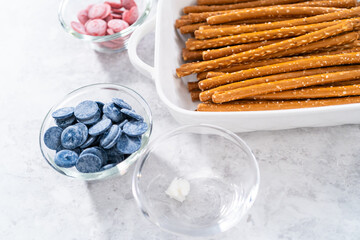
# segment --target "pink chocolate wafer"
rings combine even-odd
[[[125,11],[121,9],[112,9],[112,13],[121,14]]]
[[[80,23],[84,25],[89,19],[88,14],[88,10],[85,9],[80,11],[79,12],[77,16],[78,19]]]
[[[130,25],[131,25],[138,19],[138,15],[139,15],[137,6],[132,7],[129,11],[124,11],[123,16],[122,14],[122,19],[128,23]]]
[[[88,16],[91,19],[103,19],[107,17],[110,13],[111,12],[111,8],[110,5],[106,4],[95,4],[89,9]]]
[[[113,18],[112,14],[109,14],[105,19],[106,22],[108,22],[113,19]]]
[[[108,27],[114,31],[116,33],[121,31],[127,28],[128,26],[129,28],[129,24],[125,21],[118,19],[114,19],[108,22]]]
[[[111,6],[111,8],[121,8],[122,6],[121,0],[120,2],[112,2],[106,1],[105,3]]]
[[[71,24],[71,28],[72,26],[73,30],[81,34],[87,34],[86,30],[83,24],[82,24],[78,22],[72,21]]]
[[[95,19],[93,20],[89,20],[86,24],[85,26],[87,34],[89,35],[96,36],[104,36],[106,33],[107,28],[107,24],[104,20],[100,19]]]
[[[122,6],[126,9],[130,10],[132,7],[137,6],[134,0],[122,0]]]
[[[110,35],[114,34],[115,32],[114,33],[113,29],[109,28],[107,30],[107,34]]]
[[[109,15],[113,16],[112,17],[112,19],[122,19],[122,15],[113,13]]]

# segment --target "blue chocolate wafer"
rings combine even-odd
[[[126,118],[124,121],[123,121],[119,124],[119,128],[122,129],[123,127],[128,121]]]
[[[80,145],[84,144],[86,141],[88,137],[88,131],[89,133],[87,126],[85,124],[81,123],[76,123],[78,124],[73,125],[79,128],[81,132],[83,137],[82,141]]]
[[[132,108],[129,104],[122,99],[118,98],[112,98],[112,100],[116,106],[122,109],[124,108],[127,109],[131,110]]]
[[[66,128],[65,128],[62,133],[61,136],[61,143],[64,148],[69,149],[74,149],[80,146],[83,141],[83,133],[79,127],[77,126],[70,126]]]
[[[116,164],[115,164],[108,164],[104,166],[99,170],[102,171],[115,167],[113,166],[116,166]]]
[[[91,119],[98,114],[99,108],[96,102],[94,101],[86,100],[77,105],[74,110],[74,114],[76,118],[80,121],[83,121]]]
[[[74,108],[72,107],[66,107],[59,109],[53,112],[52,115],[53,118],[58,120],[62,120],[67,119],[73,116],[74,116]]]
[[[96,141],[98,137],[96,136],[88,136],[87,140],[79,147],[83,149],[87,148],[92,145]]]
[[[103,146],[104,149],[109,149],[113,147],[114,145],[115,147],[115,145],[119,139],[122,133],[122,131],[118,126],[118,131],[116,135],[113,139],[114,140],[111,140],[109,144]]]
[[[59,148],[60,145],[61,147],[61,134],[63,130],[62,128],[54,126],[55,127],[51,127],[45,132],[44,137],[44,142],[46,146],[50,149],[55,150]]]
[[[113,124],[111,127],[108,131],[104,133],[100,139],[100,146],[104,147],[105,146],[106,146],[115,139],[116,135],[117,136],[119,129],[118,125]]]
[[[64,129],[65,128],[72,125],[76,120],[75,116],[71,116],[71,117],[65,119],[59,120],[61,119],[56,119],[55,121],[56,125]]]
[[[109,149],[105,149],[106,154],[107,152],[108,159],[108,163],[117,163],[115,164],[122,162],[124,159],[124,154],[121,153],[116,147],[116,146],[114,147]]]
[[[102,161],[97,155],[93,154],[82,154],[78,159],[75,166],[78,171],[84,173],[91,173],[98,172],[100,169],[102,165]]]
[[[104,105],[103,110],[104,115],[105,115],[114,122],[117,123],[123,120],[123,115],[120,110],[120,109],[117,108],[114,103],[108,103]]]
[[[146,123],[142,121],[130,121],[124,125],[123,128],[123,132],[129,136],[139,136],[143,134],[147,131],[148,127]]]
[[[76,152],[69,150],[62,150],[56,153],[54,161],[56,165],[57,165],[60,167],[69,168],[75,166],[76,163],[78,159],[78,155]]]
[[[102,134],[108,130],[112,125],[112,121],[109,119],[105,119],[100,121],[91,127],[89,129],[89,134],[92,136],[97,136]]]
[[[105,165],[107,163],[108,159],[108,157],[106,153],[102,148],[98,147],[93,147],[85,149],[81,152],[80,157],[83,155],[88,154],[93,154],[99,157],[102,161],[102,165]]]
[[[85,120],[79,120],[79,122],[81,122],[87,125],[93,125],[100,121],[101,119],[101,112],[99,109],[98,111],[92,118]]]
[[[125,134],[121,134],[116,146],[119,151],[124,154],[131,154],[137,151],[141,146],[141,136],[137,137],[132,137],[128,136]]]
[[[127,116],[134,119],[139,121],[143,121],[143,117],[136,113],[135,112],[135,111],[127,109],[121,109],[121,112]]]

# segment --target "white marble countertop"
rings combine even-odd
[[[135,89],[148,101],[154,114],[154,137],[178,125],[170,115],[157,96],[153,82],[145,78],[131,66],[126,52],[111,56],[93,52],[88,46],[64,33],[57,20],[57,1],[30,1],[20,0],[13,4],[7,3],[0,8],[0,21],[2,32],[0,48],[1,73],[0,100],[1,107],[0,122],[0,157],[0,239],[52,240],[61,239],[81,240],[144,239],[189,239],[163,232],[145,219],[137,208],[131,192],[131,170],[124,177],[89,183],[65,177],[55,172],[43,159],[39,150],[38,137],[41,122],[49,108],[65,94],[79,87],[93,83],[104,82],[119,83]],[[261,173],[261,184],[257,200],[252,208],[234,229],[210,239],[335,239],[360,239],[360,129],[358,125],[321,128],[310,128],[271,132],[260,132],[239,134],[253,149],[258,160]],[[148,35],[140,46],[140,54],[148,62],[152,62],[154,35]]]

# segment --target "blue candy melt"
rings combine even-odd
[[[118,98],[112,98],[113,103],[118,107],[121,108],[123,108],[131,110],[132,108],[129,104],[122,99]]]
[[[127,116],[129,116],[129,117],[139,121],[143,121],[143,117],[139,115],[136,113],[134,112],[136,111],[125,109],[121,109],[121,112]]]
[[[56,153],[54,161],[56,165],[57,165],[60,167],[69,168],[75,166],[76,163],[78,159],[78,155],[76,152],[69,150],[62,150]]]
[[[124,134],[122,134],[119,139],[116,146],[119,151],[124,154],[131,154],[137,151],[141,146],[141,136],[139,137],[131,137]]]
[[[89,119],[85,120],[79,120],[79,122],[81,122],[87,125],[93,125],[100,121],[101,119],[101,111],[99,110],[95,115],[95,116]]]
[[[45,144],[49,149],[56,150],[61,146],[61,134],[63,130],[62,128],[54,126],[54,127],[49,128],[45,133],[44,136],[44,142]]]
[[[66,128],[65,128],[62,133],[61,136],[61,143],[64,148],[69,149],[74,149],[80,146],[83,141],[83,133],[79,127],[75,126],[70,126]]]
[[[122,133],[122,131],[118,126],[118,131],[117,133],[113,139],[109,144],[103,146],[104,149],[109,149],[113,147],[114,145],[115,147],[115,145],[119,139]]]
[[[114,103],[108,103],[104,105],[103,110],[104,115],[110,119],[114,122],[116,123],[120,122],[123,118],[123,115],[120,110],[116,107]]]
[[[99,147],[91,147],[86,149],[81,152],[80,157],[83,155],[88,154],[93,154],[99,157],[102,161],[102,165],[105,165],[107,163],[108,159],[107,153],[101,148]]]
[[[98,172],[100,169],[102,165],[102,161],[97,155],[93,154],[82,154],[78,159],[75,166],[78,171],[84,173],[91,173]]]
[[[74,116],[74,108],[72,107],[65,107],[60,109],[59,109],[53,112],[52,115],[53,118],[59,120],[63,120],[71,117]]]
[[[115,164],[108,164],[104,166],[99,170],[102,171],[115,167],[113,166],[116,166],[116,164]]]
[[[96,102],[88,100],[82,102],[75,107],[74,114],[76,118],[80,121],[83,121],[88,120],[92,118],[98,114],[99,110],[99,108]]]
[[[108,158],[108,163],[117,163],[115,164],[122,162],[124,159],[124,154],[123,154],[120,152],[119,151],[116,147],[116,146],[110,149],[105,150],[107,154]]]
[[[131,121],[127,123],[123,126],[123,132],[129,136],[139,136],[143,134],[147,131],[148,127],[146,123],[142,121]]]
[[[74,125],[74,126],[78,127],[82,134],[82,141],[80,145],[84,144],[86,141],[88,137],[88,129],[86,125],[82,123],[78,123]]]
[[[93,125],[89,130],[89,134],[92,136],[97,136],[103,133],[109,129],[112,125],[112,121],[109,119],[104,119]]]
[[[100,146],[104,147],[105,146],[106,146],[115,138],[118,133],[119,129],[118,125],[112,125],[110,129],[106,132],[103,135],[100,140]]]
[[[87,141],[86,139],[85,143],[84,143],[79,147],[83,149],[88,147],[92,145],[97,139],[97,136],[88,136]]]
[[[75,116],[70,117],[65,119],[59,120],[61,119],[56,119],[55,121],[56,125],[62,128],[65,128],[72,125],[76,120]]]
[[[129,121],[126,119],[124,121],[119,124],[119,128],[121,128],[122,130],[123,126]]]

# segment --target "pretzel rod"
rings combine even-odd
[[[202,59],[205,60],[210,60],[231,55],[237,53],[257,48],[263,46],[269,45],[274,43],[282,41],[284,39],[272,40],[251,43],[225,47],[218,49],[208,49],[207,51],[203,51],[202,54]]]
[[[274,92],[281,92],[281,91],[294,89],[335,82],[345,81],[352,80],[360,78],[360,70],[354,70],[348,71],[329,73],[316,75],[307,76],[298,78],[287,79],[273,82],[259,84],[241,88],[239,88],[222,92],[213,93],[212,100],[215,103],[221,103],[228,102],[245,98]]]
[[[337,87],[332,86],[328,87],[314,87],[291,90],[255,96],[250,99],[256,100],[282,100],[305,99],[309,99],[330,98],[337,97],[356,96],[360,96],[360,87],[359,83],[354,85],[336,86]]]
[[[208,24],[219,24],[236,21],[261,17],[266,17],[270,15],[277,16],[290,16],[303,15],[312,16],[321,14],[334,12],[344,10],[337,8],[313,7],[301,7],[281,6],[255,8],[249,9],[235,10],[226,12],[222,12],[218,14],[209,15],[206,20]],[[189,14],[191,20],[192,19],[191,14]]]
[[[344,86],[353,85],[360,84],[360,80],[351,80],[349,81],[339,82],[328,84],[322,85],[325,86]]]
[[[230,73],[239,71],[258,67],[275,64],[278,63],[287,62],[299,59],[305,57],[297,56],[295,57],[283,58],[273,59],[269,59],[253,62],[249,62],[225,68],[221,68],[213,70],[213,71],[218,72]],[[207,73],[209,72],[202,72],[198,74],[197,78],[199,81],[207,78]]]
[[[219,104],[209,103],[200,103],[197,108],[197,111],[218,112],[245,111],[257,111],[274,110],[293,109],[306,108],[317,107],[321,107],[335,105],[342,105],[347,104],[360,103],[360,97],[356,96],[357,97],[333,98],[327,99],[305,100],[281,101],[237,101],[230,103]]]
[[[187,84],[189,92],[191,91],[198,90],[199,90],[198,86],[198,82],[188,82]]]
[[[190,50],[194,50],[214,48],[246,43],[256,42],[261,41],[292,37],[302,35],[332,26],[333,26],[339,23],[337,20],[332,22],[327,22],[315,24],[299,26],[292,27],[258,32],[246,33],[242,34],[211,39],[203,40],[188,39],[186,42],[186,48]],[[346,20],[340,20],[343,21],[348,21]]]
[[[228,84],[214,88],[204,91],[200,95],[200,100],[204,102],[212,99],[213,94],[218,92],[222,92],[254,85],[266,83],[278,81],[286,79],[298,78],[301,77],[326,73],[339,72],[359,69],[360,65],[356,65],[352,66],[342,66],[323,68],[307,69],[309,70],[297,71],[295,70],[280,74],[273,75],[264,77],[251,78],[251,77],[247,78],[249,80]]]
[[[221,5],[206,5],[188,6],[183,8],[183,12],[186,14],[191,13],[212,12],[216,11],[231,10],[247,8],[251,8],[265,6],[288,4],[301,2],[307,0],[258,0],[256,1],[244,2],[235,4]],[[328,2],[332,2],[334,1],[330,1]]]
[[[287,51],[276,53],[278,54],[271,55],[271,58],[276,58],[280,57],[296,55],[301,54],[312,52],[320,49],[329,48],[334,46],[338,46],[346,44],[353,42],[358,39],[359,36],[357,32],[348,33],[330,38],[321,40],[317,42],[291,49]],[[242,52],[250,49],[241,49],[242,44],[237,46],[229,47],[205,51],[202,54],[202,60],[210,60],[228,56],[234,54]],[[273,43],[265,44],[263,45],[268,45]]]
[[[308,54],[308,56],[316,56],[333,55],[347,53],[360,52],[360,47],[357,46],[352,48],[346,49],[338,49],[331,51],[319,52]]]
[[[189,13],[189,19],[194,23],[206,21],[211,25],[237,21],[242,20],[253,19],[261,17],[266,17],[293,16],[310,16],[339,11],[343,9],[336,8],[314,7],[299,7],[283,6],[279,5],[281,6],[276,6],[252,8],[237,10],[230,10],[210,12],[194,13]],[[215,21],[208,20],[218,16],[222,16],[223,22],[217,23],[213,23],[217,21],[217,17]],[[237,16],[238,19],[232,18],[228,18],[227,15],[232,16]]]
[[[177,19],[175,22],[175,28],[179,28],[184,26],[192,24],[192,21],[189,19]]]
[[[216,25],[206,25],[199,27],[199,31],[201,29],[210,29],[222,27],[237,27],[240,25],[256,24],[265,23],[275,22],[280,21],[291,20],[299,18],[303,18],[307,16],[303,16],[299,15],[300,16],[292,17],[277,17],[265,18],[261,18],[251,19],[233,22],[228,23],[224,24]]]
[[[207,24],[206,22],[202,22],[202,23],[191,24],[183,26],[182,25],[179,29],[181,34],[193,33],[194,31],[198,30],[200,26],[208,25]]]
[[[199,99],[199,95],[201,91],[199,90],[193,90],[195,91],[191,91],[190,94],[192,101],[198,101]]]
[[[247,2],[250,0],[197,0],[197,5],[215,5],[230,4],[243,2]]]
[[[183,48],[182,53],[183,59],[184,61],[197,60],[202,60],[202,55],[203,51],[191,51],[185,48]]]
[[[219,76],[226,74],[227,73],[219,72],[208,72],[206,76],[206,78],[211,78]]]
[[[294,19],[285,21],[273,22],[270,24],[246,25],[242,26],[231,26],[212,29],[206,29],[195,31],[195,35],[197,39],[203,39],[234,35],[248,32],[269,30],[282,28],[287,27],[291,27],[318,23],[349,18],[356,17],[360,16],[360,6],[352,9],[345,9],[341,11],[337,12],[320,15],[315,16],[306,18]]]
[[[357,1],[355,0],[332,0],[328,1],[309,1],[292,4],[292,6],[311,6],[324,7],[328,7],[345,8],[351,8],[357,6]]]
[[[341,33],[353,30],[355,26],[356,28],[360,24],[356,21],[349,20],[342,23],[304,35],[286,40],[280,42],[250,50],[229,56],[221,58],[215,60],[184,64],[178,68],[176,70],[178,76],[181,77],[195,73],[216,69],[221,67],[225,67],[229,66],[270,55],[280,51],[284,51],[293,48],[301,46],[340,34]]]

